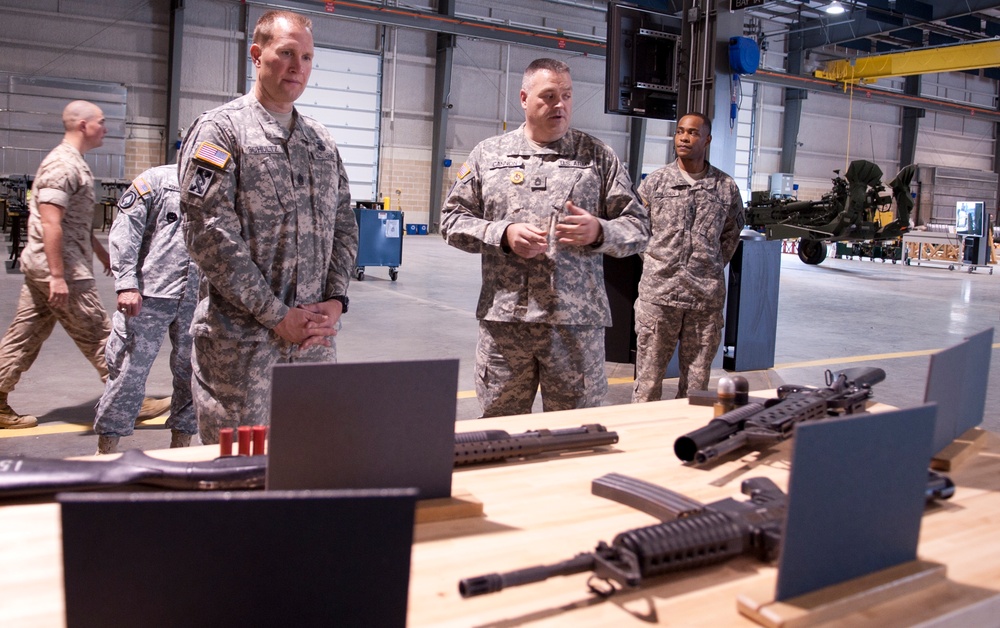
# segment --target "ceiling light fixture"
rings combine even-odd
[[[825,12],[831,15],[839,15],[845,13],[846,9],[838,0],[833,0],[830,4],[823,8],[824,12]]]

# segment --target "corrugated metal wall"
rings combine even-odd
[[[169,0],[0,0],[4,18],[0,23],[0,72],[39,77],[121,83],[127,90],[124,136],[139,132],[160,133],[165,129]],[[629,118],[603,114],[604,59],[459,37],[456,41],[448,133],[449,157],[459,163],[476,142],[504,130],[524,121],[518,98],[520,74],[531,59],[542,55],[563,58],[572,66],[576,88],[574,126],[598,136],[626,158]],[[392,160],[393,150],[429,151],[434,116],[433,105],[435,37],[431,32],[378,26],[318,12],[314,16],[316,46],[379,54],[384,60],[381,155]],[[827,191],[834,169],[842,168],[849,158],[874,159],[889,177],[896,173],[902,113],[898,107],[811,93],[803,107],[795,180],[805,190]],[[184,128],[201,112],[238,96],[244,77],[247,30],[238,0],[186,0],[179,123]],[[993,137],[992,123],[930,112],[920,122],[916,161],[934,165],[993,171]],[[514,0],[499,5],[487,0],[458,0],[456,11],[490,20],[595,36],[604,33],[604,2],[562,3]],[[753,189],[766,189],[769,174],[779,171],[783,89],[761,85],[754,107],[754,137],[740,127],[739,151],[753,151]],[[995,103],[996,83],[961,73],[924,77],[924,93],[987,105]],[[648,121],[643,171],[649,172],[672,158],[670,122]],[[783,68],[783,39],[772,39],[763,64]],[[250,25],[265,7],[250,2],[246,11]],[[737,158],[737,178],[745,178],[742,168],[752,162],[749,155]],[[764,24],[765,33],[778,28]]]

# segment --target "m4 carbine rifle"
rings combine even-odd
[[[141,485],[173,490],[236,490],[259,489],[264,487],[267,461],[266,455],[248,456],[224,456],[212,460],[188,462],[170,461],[149,456],[138,450],[127,450],[119,458],[112,460],[66,460],[22,457],[0,458],[0,499],[69,491]],[[501,461],[549,452],[591,449],[618,443],[618,435],[599,424],[589,424],[576,428],[535,430],[513,435],[499,429],[455,434],[455,467]]]
[[[613,594],[619,587],[637,587],[645,579],[675,572],[723,562],[737,555],[748,555],[770,562],[777,557],[783,532],[787,505],[787,495],[769,479],[760,477],[742,481],[741,491],[750,497],[745,502],[727,498],[707,505],[660,486],[627,476],[613,473],[595,479],[592,484],[592,494],[615,500],[661,519],[661,523],[619,533],[610,544],[601,541],[593,552],[582,553],[566,561],[503,573],[496,573],[460,580],[459,593],[465,598],[497,592],[506,588],[539,582],[551,577],[593,572],[587,583],[592,591],[603,596]],[[948,477],[930,470],[925,495],[927,502],[950,498],[954,493],[954,484]]]
[[[679,437],[674,444],[675,455],[683,461],[700,465],[743,447],[763,449],[791,437],[796,424],[807,421],[821,420],[830,417],[864,412],[872,393],[871,386],[884,380],[887,374],[881,368],[859,367],[844,370],[836,373],[826,372],[826,388],[811,388],[794,385],[784,385],[777,389],[777,398],[768,400],[763,404],[751,402],[714,418],[704,427]]]
[[[737,555],[750,554],[768,562],[776,557],[787,504],[786,495],[768,478],[753,478],[742,481],[741,490],[751,499],[739,501],[729,498],[705,505],[662,487],[617,474],[609,474],[593,481],[593,493],[632,505],[668,521],[619,533],[610,544],[601,541],[593,552],[582,553],[567,561],[508,572],[490,574],[461,580],[458,587],[461,596],[466,598],[500,591],[505,588],[539,582],[558,575],[593,572],[587,587],[601,595],[609,595],[616,590],[615,584],[625,587],[635,587],[647,578],[725,561]]]

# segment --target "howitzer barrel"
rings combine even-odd
[[[746,420],[765,409],[762,404],[750,403],[714,418],[705,426],[681,436],[675,441],[674,450],[678,458],[686,462],[694,462],[697,452],[715,445],[741,430]]]

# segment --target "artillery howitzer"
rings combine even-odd
[[[832,190],[816,201],[802,201],[781,197],[760,196],[756,192],[747,207],[746,220],[748,228],[760,231],[770,240],[799,238],[798,255],[803,262],[814,265],[822,262],[827,256],[826,244],[832,242],[853,242],[895,240],[908,230],[913,201],[910,196],[910,184],[916,170],[914,165],[904,167],[889,184],[891,195],[885,195],[885,186],[881,183],[882,171],[876,164],[863,160],[852,161],[843,177],[837,169]],[[896,202],[897,218],[883,226],[876,219],[878,212],[889,211],[893,198]]]

